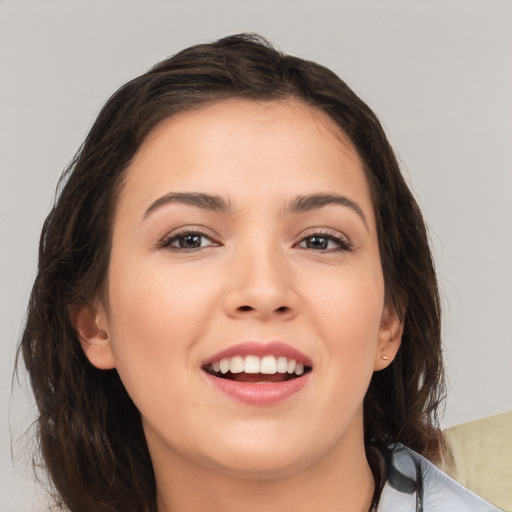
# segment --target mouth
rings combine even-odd
[[[201,367],[203,374],[212,386],[228,397],[251,406],[272,406],[292,398],[305,388],[310,380],[313,368],[312,361],[298,350],[289,345],[279,342],[262,343],[254,342],[246,342],[231,347],[216,354],[204,361]]]
[[[313,362],[301,352],[288,344],[277,341],[266,343],[253,342],[249,341],[232,346],[212,356],[203,362],[201,368],[206,379],[212,386],[226,396],[248,405],[255,406],[273,406],[292,398],[300,393],[302,389],[306,388],[313,370]]]
[[[252,383],[256,384],[285,382],[296,379],[312,371],[312,366],[302,363],[291,357],[271,355],[259,356],[254,354],[244,355],[236,355],[232,357],[225,357],[216,360],[203,366],[203,370],[210,375],[217,378],[239,382]]]

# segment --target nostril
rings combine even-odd
[[[255,311],[259,309],[248,305],[242,305],[244,306],[238,306],[237,311],[242,312],[246,312]],[[279,314],[284,314],[289,312],[290,311],[291,311],[289,307],[287,306],[283,306],[276,308],[273,312]]]

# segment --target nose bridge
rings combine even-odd
[[[235,251],[230,275],[231,275],[226,304],[229,314],[233,315],[255,316],[262,319],[276,315],[289,318],[295,314],[297,307],[297,301],[293,286],[292,270],[287,262],[286,256],[277,242],[268,239],[264,241],[264,237],[252,237],[250,241],[246,239],[245,243],[239,245]]]

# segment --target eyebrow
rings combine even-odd
[[[219,196],[202,193],[169,193],[160,198],[155,201],[148,207],[143,216],[143,220],[149,216],[154,211],[166,205],[173,203],[179,203],[188,205],[203,209],[224,213],[231,213],[231,207],[228,201]]]
[[[290,203],[287,210],[293,213],[300,213],[318,209],[328,205],[335,204],[345,206],[353,210],[362,220],[366,228],[368,229],[367,219],[361,207],[354,201],[344,196],[333,193],[322,193],[320,194],[316,194],[303,196],[299,196]]]
[[[147,218],[152,212],[166,205],[174,203],[180,203],[216,212],[225,213],[232,213],[232,209],[229,201],[220,196],[203,193],[170,193],[163,196],[155,201],[148,207],[143,216],[143,220]],[[368,228],[367,221],[364,213],[360,206],[352,200],[344,196],[333,193],[321,193],[315,194],[298,196],[290,202],[285,209],[285,213],[301,213],[319,209],[332,204],[345,206],[353,210],[362,220],[366,228]]]

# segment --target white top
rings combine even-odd
[[[399,445],[387,454],[387,475],[386,482],[382,490],[377,512],[499,512],[500,510],[461,485],[437,468],[422,456],[409,449]],[[421,491],[421,479],[423,487],[423,493]],[[417,477],[418,472],[423,478]],[[423,499],[419,498],[423,494]]]

